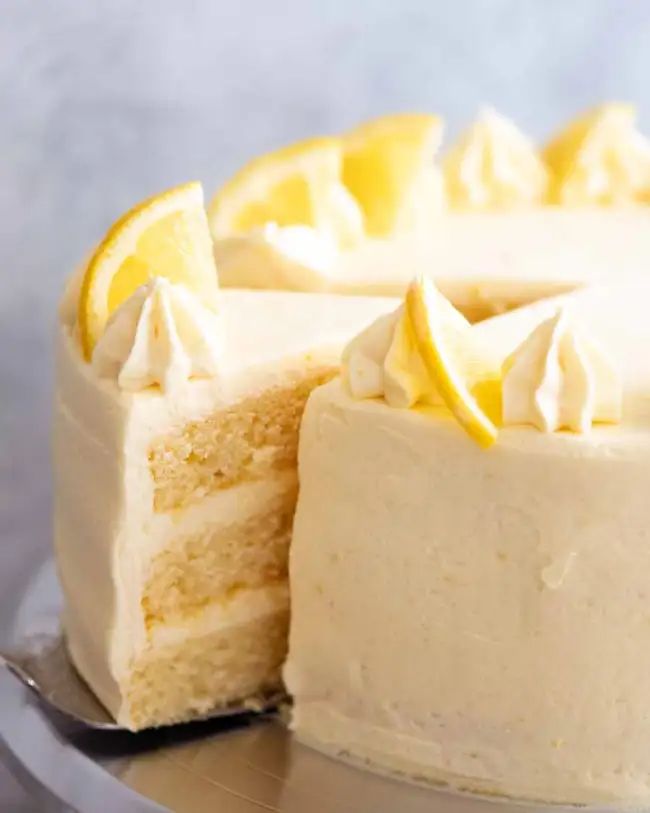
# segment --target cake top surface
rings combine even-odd
[[[93,375],[127,395],[141,392],[166,394],[184,389],[188,383],[205,382],[210,390],[221,390],[224,398],[272,380],[277,384],[284,375],[321,363],[331,369],[342,344],[367,321],[392,305],[379,300],[278,292],[220,291],[200,183],[191,183],[163,192],[135,206],[111,227],[90,258],[69,283],[60,308],[60,318],[70,341],[63,356],[69,366],[80,366],[89,382]]]
[[[393,298],[353,296],[277,291],[253,291],[226,289],[219,292],[216,309],[210,315],[211,338],[217,346],[210,366],[198,371],[196,381],[214,378],[222,381],[271,363],[313,361],[317,363],[320,355],[326,353],[329,361],[355,332],[381,314],[395,307],[398,302]],[[102,340],[98,343],[92,363],[87,364],[82,360],[81,350],[75,338],[73,324],[64,317],[62,321],[73,345],[79,362],[109,383],[117,383],[120,369],[128,362],[132,350],[133,326],[129,332],[128,342],[116,342],[110,351],[102,353],[104,346]],[[126,392],[155,391],[156,380],[148,381],[141,376],[135,376],[121,388]],[[135,302],[128,301],[121,306],[103,338],[110,339],[110,328],[117,326],[120,315],[128,316],[127,312]],[[134,294],[134,299],[139,299],[148,292],[144,286]],[[184,378],[192,378],[191,371]]]
[[[646,240],[650,193],[650,141],[637,129],[635,108],[625,103],[606,103],[578,116],[539,147],[504,116],[487,109],[439,155],[443,131],[442,119],[430,114],[387,115],[341,135],[298,143],[251,161],[217,192],[208,211],[223,285],[400,295],[416,271],[430,273],[451,299],[480,309],[480,301],[499,299],[515,305],[585,282],[611,282],[611,263],[616,257],[619,277],[638,279],[650,258],[650,240]]]
[[[596,286],[539,302],[487,320],[472,327],[472,331],[479,341],[489,344],[499,356],[504,358],[514,351],[531,333],[541,323],[549,319],[562,308],[576,327],[594,339],[611,360],[621,378],[626,419],[635,416],[650,418],[650,356],[643,350],[650,345],[650,320],[647,315],[650,301],[650,285],[631,285],[611,286]]]
[[[360,404],[386,405],[411,420],[409,413],[433,411],[453,417],[480,446],[498,445],[523,432],[537,446],[554,447],[570,436],[597,445],[604,439],[623,442],[633,434],[646,433],[650,415],[650,362],[643,350],[650,340],[650,323],[647,317],[648,285],[585,288],[470,325],[425,278],[410,285],[404,303],[364,330],[349,343],[343,354],[343,388]]]
[[[222,320],[223,364],[226,370],[248,368],[286,357],[299,357],[315,353],[322,348],[335,350],[363,325],[396,306],[396,299],[356,296],[348,297],[331,294],[317,294],[275,291],[223,290],[220,295],[219,316]]]

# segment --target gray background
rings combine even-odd
[[[47,551],[50,484],[48,466],[49,402],[52,373],[50,353],[54,308],[64,277],[116,216],[138,199],[176,183],[198,177],[208,193],[246,158],[292,139],[345,128],[369,116],[391,111],[419,109],[443,112],[453,133],[484,104],[490,102],[540,139],[577,110],[606,99],[629,99],[650,116],[650,2],[644,0],[266,0],[0,0],[0,635],[9,622],[14,602],[36,561]],[[0,772],[0,812],[34,809],[8,774]]]

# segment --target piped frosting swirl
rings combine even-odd
[[[419,404],[440,405],[443,400],[422,357],[417,341],[416,330],[404,304],[391,313],[379,318],[350,342],[344,350],[342,358],[342,376],[350,393],[355,399],[382,398],[391,407],[407,409]],[[449,345],[462,350],[458,359],[462,369],[458,371],[470,387],[488,377],[487,370],[492,371],[495,367],[490,349],[477,346],[473,338],[470,324],[432,284],[427,281],[429,304],[437,310],[436,318],[444,325],[443,333]]]
[[[343,377],[351,394],[355,399],[382,398],[391,406],[398,408],[409,408],[419,402],[436,403],[440,401],[415,345],[403,304],[393,312],[381,317],[351,341],[345,349],[342,357]]]
[[[565,429],[580,433],[587,432],[594,422],[616,422],[620,420],[622,400],[622,386],[618,375],[605,354],[598,346],[575,330],[564,309],[560,309],[554,316],[541,323],[505,361],[503,370],[502,391],[502,415],[504,424],[531,424],[545,433]]]
[[[448,153],[443,164],[446,189],[450,207],[462,209],[503,209],[543,203],[548,178],[545,166],[533,143],[508,119],[489,108],[483,111],[477,120],[461,137]]]
[[[650,182],[650,141],[636,128],[636,111],[630,104],[610,103],[599,107],[572,122],[544,148],[544,158],[551,173],[550,202],[567,206],[596,205],[614,205],[647,199]]]
[[[164,278],[156,277],[136,290],[113,314],[93,353],[92,364],[99,376],[114,379],[122,390],[137,391],[157,385],[165,392],[173,390],[191,378],[212,377],[217,373],[221,351],[221,339],[217,315],[202,304],[194,294],[183,286],[173,284]]]

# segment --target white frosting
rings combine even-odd
[[[543,162],[532,142],[510,121],[491,109],[485,109],[472,126],[449,152],[444,161],[444,172],[450,205],[469,209],[507,208],[538,203],[543,200],[547,184],[547,173]]]
[[[440,168],[431,162],[420,169],[409,189],[405,192],[394,226],[394,234],[409,233],[427,235],[436,219],[446,210],[447,204],[443,177]]]
[[[551,164],[557,164],[561,175],[556,181],[554,196],[560,204],[572,206],[590,204],[625,204],[645,195],[650,188],[650,141],[636,128],[636,111],[632,106],[623,104],[607,104],[568,126],[567,130],[547,147],[547,155]]]
[[[559,309],[556,314],[536,327],[530,335],[505,362],[502,386],[503,424],[530,424],[545,432],[552,432],[563,428],[578,432],[587,432],[594,422],[614,422],[620,419],[622,398],[621,383],[615,370],[601,348],[589,341],[572,327],[565,309]]]
[[[381,316],[348,344],[342,353],[342,377],[353,397],[361,399],[366,398],[382,397],[384,392],[384,362],[395,331],[395,326],[404,310],[402,305],[397,311]]]
[[[324,199],[317,195],[313,199],[315,230],[322,234],[335,245],[343,249],[350,248],[358,244],[364,238],[364,231],[363,214],[358,202],[343,183],[335,183],[330,186]],[[295,226],[287,226],[288,229],[295,229]]]
[[[288,261],[324,274],[333,267],[339,256],[339,248],[336,241],[331,235],[306,225],[297,225],[281,227],[275,223],[269,223],[262,228],[259,233],[249,235],[254,239],[258,236]]]
[[[161,277],[156,277],[138,289],[112,315],[93,353],[92,363],[99,376],[114,378],[122,390],[137,391],[158,384],[163,391],[171,391],[192,378],[211,377],[218,373],[222,347],[219,321],[216,314],[204,306],[190,290],[181,285],[176,285]]]
[[[215,255],[220,277],[220,283],[226,286],[254,288],[284,288],[292,290],[319,291],[328,289],[328,281],[340,263],[341,251],[337,241],[328,233],[307,225],[281,226],[275,223],[271,223],[247,234],[219,240],[215,243]]]
[[[285,679],[294,702],[292,725],[298,737],[321,748],[423,778],[487,792],[556,802],[650,801],[650,716],[648,624],[650,441],[650,355],[639,351],[650,343],[649,287],[583,291],[562,299],[577,324],[609,351],[623,382],[622,424],[593,427],[589,433],[541,433],[528,426],[505,426],[489,452],[478,448],[446,412],[436,407],[401,410],[388,408],[381,399],[357,399],[337,380],[313,392],[303,418],[299,456],[300,490],[290,555],[292,621]],[[559,309],[555,300],[471,326],[476,339],[498,349],[502,360]]]
[[[356,249],[342,252],[333,266],[322,272],[288,260],[266,243],[240,238],[218,241],[215,247],[220,284],[226,287],[281,288],[296,290],[370,295],[403,296],[412,277],[423,272],[433,277],[439,290],[457,306],[470,310],[520,304],[542,296],[556,294],[586,283],[629,283],[646,279],[650,265],[650,206],[571,209],[549,206],[503,212],[487,211],[445,212],[433,218],[427,233],[412,233],[390,240],[370,239]]]
[[[191,619],[174,619],[168,631],[159,629],[151,638],[145,624],[141,599],[150,559],[182,536],[227,526],[256,514],[280,494],[295,487],[295,470],[212,495],[198,495],[186,508],[163,514],[154,510],[154,485],[148,463],[151,443],[243,400],[336,367],[343,346],[362,326],[397,304],[392,300],[271,292],[223,291],[219,318],[224,351],[219,360],[219,376],[187,379],[185,386],[124,390],[116,378],[131,345],[124,341],[125,355],[116,354],[115,373],[100,378],[96,365],[84,362],[72,323],[74,308],[64,307],[57,338],[57,365],[54,434],[55,504],[55,546],[65,602],[65,630],[75,663],[106,706],[125,726],[130,723],[127,691],[134,662],[170,639],[190,641],[226,625],[287,607],[285,588],[239,593],[235,603],[211,606]],[[126,326],[133,336],[133,323],[125,317]]]
[[[342,358],[342,378],[351,395],[356,399],[383,398],[392,408],[410,408],[418,404],[441,405],[442,401],[417,347],[412,326],[403,305],[392,313],[381,317],[352,340],[344,350]],[[436,306],[445,325],[444,333],[463,347],[463,370],[459,371],[470,390],[486,377],[493,379],[498,372],[499,366],[485,342],[479,345],[474,341],[470,323],[431,285],[428,296],[437,298]]]
[[[342,354],[342,377],[353,397],[358,399],[373,398],[383,398],[393,407],[408,408],[420,401],[439,403],[439,399],[413,340],[403,305],[393,312],[381,317],[351,341]]]

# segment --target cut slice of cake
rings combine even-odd
[[[214,265],[209,280],[203,260],[212,257],[199,187],[184,187],[146,203],[118,222],[66,297],[58,329],[54,445],[56,557],[65,601],[64,624],[69,650],[80,673],[119,723],[134,730],[189,719],[224,704],[255,696],[278,687],[288,624],[287,554],[297,489],[296,454],[299,421],[309,392],[336,374],[342,345],[369,320],[392,305],[382,300],[274,292],[218,291]]]
[[[649,286],[581,291],[467,327],[432,304],[424,338],[406,306],[364,331],[346,350],[345,375],[312,392],[302,422],[299,455],[300,490],[290,557],[292,617],[285,681],[294,701],[292,725],[298,737],[320,748],[416,778],[484,793],[562,803],[608,802],[646,804],[650,798],[650,593],[647,586],[650,563],[650,360]],[[501,379],[502,413],[494,445],[484,450],[470,435],[471,422],[491,408],[483,384],[497,365]],[[431,365],[419,349],[433,341],[436,359]],[[464,426],[456,419],[474,398],[474,414],[464,413]],[[444,392],[435,386],[447,374]]]
[[[636,128],[634,108],[625,104],[606,104],[577,119],[540,150],[508,120],[489,109],[437,160],[443,125],[435,115],[390,115],[339,137],[340,187],[349,186],[347,213],[356,200],[364,213],[364,229],[345,244],[330,225],[320,226],[288,185],[283,188],[292,205],[290,217],[280,189],[254,209],[259,218],[223,228],[222,220],[213,214],[211,224],[223,286],[402,296],[414,275],[428,273],[443,293],[472,320],[587,284],[633,282],[645,279],[650,262],[650,143]],[[259,174],[258,189],[267,173],[269,158],[251,162],[246,175]],[[219,205],[233,193],[229,183],[214,198]],[[316,197],[324,194],[305,181]],[[375,214],[394,215],[385,223]],[[333,152],[337,139],[327,140]]]

